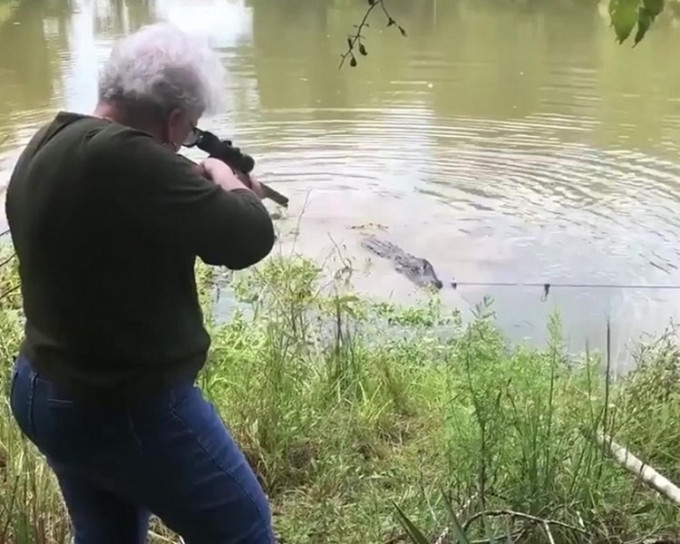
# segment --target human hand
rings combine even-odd
[[[196,165],[205,172],[205,176],[214,181],[216,178],[230,176],[234,176],[234,173],[228,165],[222,161],[215,158],[210,157],[205,159],[200,164]]]
[[[245,188],[249,188],[232,169],[224,162],[214,158],[207,158],[199,165],[205,173],[205,177],[211,180],[226,190],[232,190]]]
[[[265,199],[266,195],[262,185],[256,177],[249,175],[250,189],[261,199]]]

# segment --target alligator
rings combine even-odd
[[[378,256],[392,261],[394,269],[405,276],[414,283],[421,287],[429,287],[439,290],[443,287],[443,283],[437,276],[433,267],[430,262],[425,259],[413,256],[389,241],[381,240],[372,235],[368,235],[362,238],[361,244],[365,249]]]

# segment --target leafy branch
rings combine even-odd
[[[614,29],[617,41],[621,44],[629,39],[635,28],[638,28],[633,36],[633,48],[644,39],[652,24],[662,12],[665,6],[665,0],[609,0],[608,8],[610,19],[610,24]],[[365,36],[362,32],[369,27],[368,21],[372,13],[379,6],[387,19],[387,27],[396,26],[405,38],[407,34],[405,30],[390,14],[385,4],[386,0],[367,0],[368,6],[360,23],[353,27],[357,30],[347,37],[347,51],[341,55],[340,69],[349,57],[351,67],[356,67],[358,62],[355,50],[362,56],[367,56],[368,52],[364,43]]]
[[[405,38],[407,35],[406,30],[400,25],[396,21],[390,14],[385,5],[385,0],[368,0],[369,5],[360,23],[353,26],[357,29],[354,34],[350,34],[347,38],[347,43],[348,49],[341,57],[339,69],[343,66],[347,58],[350,58],[350,66],[356,67],[358,63],[355,51],[358,51],[360,55],[367,56],[368,54],[364,41],[365,37],[362,32],[365,28],[369,28],[368,20],[375,8],[380,7],[387,20],[387,27],[396,26]]]
[[[609,4],[608,8],[611,21],[611,25],[614,29],[617,41],[621,44],[625,42],[630,36],[635,28],[638,27],[633,39],[633,47],[635,47],[645,36],[654,21],[663,10],[665,2],[664,0],[609,0]]]

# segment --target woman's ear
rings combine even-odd
[[[184,128],[183,117],[183,112],[179,109],[173,109],[169,114],[167,118],[168,127],[171,132],[174,136]]]
[[[183,141],[184,141],[186,129],[183,122],[183,115],[181,110],[177,109],[174,109],[168,113],[164,121],[162,129],[163,144],[170,146],[176,151],[180,149]]]

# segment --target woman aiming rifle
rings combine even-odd
[[[167,24],[148,26],[116,44],[99,78],[99,103],[92,115],[61,111],[34,135],[19,159],[7,188],[6,211],[18,260],[26,322],[25,335],[13,372],[11,408],[21,430],[41,450],[56,475],[72,521],[75,544],[143,544],[152,513],[191,544],[267,544],[274,543],[267,500],[244,456],[194,381],[205,362],[210,339],[203,325],[193,272],[196,256],[207,263],[241,270],[262,260],[274,246],[274,228],[262,201],[263,189],[254,179],[247,188],[224,162],[211,157],[198,166],[176,153],[184,142],[192,139],[201,116],[213,107],[222,88],[220,62],[210,48]]]

